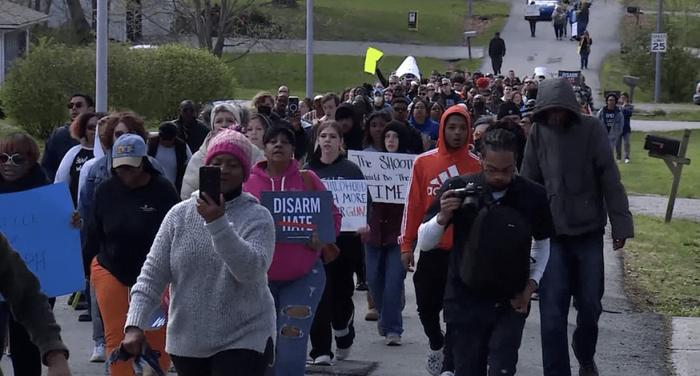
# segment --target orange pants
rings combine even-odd
[[[106,353],[107,357],[119,347],[124,337],[124,331],[129,305],[129,288],[123,284],[108,271],[100,266],[95,257],[91,265],[91,281],[94,286],[97,300],[104,326]],[[161,369],[167,372],[171,360],[165,351],[166,326],[156,331],[146,331],[147,341],[150,347],[161,354],[159,361]],[[110,376],[134,376],[132,361],[124,362],[120,361],[110,367]]]

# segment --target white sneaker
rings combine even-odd
[[[331,366],[332,364],[332,360],[330,356],[331,355],[322,355],[320,356],[315,358],[312,363],[313,365],[326,366]]]
[[[401,336],[399,335],[394,334],[390,334],[386,336],[386,345],[389,346],[401,346]]]
[[[96,363],[104,363],[105,361],[105,345],[103,344],[98,344],[94,346],[92,354],[89,360],[89,362]]]
[[[455,376],[454,372],[450,371],[444,371],[446,372],[442,372],[440,376]]]
[[[440,376],[443,365],[444,359],[443,349],[442,348],[438,350],[429,350],[426,366],[428,373],[434,376]]]
[[[338,348],[336,348],[335,357],[338,360],[344,360],[348,358],[351,352],[352,346],[344,349]]]
[[[628,158],[627,157],[624,161],[625,164],[629,164],[630,163],[630,159]]]

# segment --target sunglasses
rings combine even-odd
[[[16,154],[10,155],[4,153],[0,155],[0,164],[8,164],[8,163],[15,166],[20,166],[27,162],[27,158],[26,158],[20,154],[14,153]]]
[[[72,108],[79,109],[83,107],[83,103],[81,102],[77,102],[75,103],[68,103],[67,108],[70,109],[74,109]]]

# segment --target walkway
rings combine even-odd
[[[659,217],[665,217],[668,201],[668,197],[664,196],[650,195],[642,195],[638,196],[629,196],[630,211],[634,214]],[[683,219],[700,222],[700,199],[677,198],[674,206],[673,219]]]
[[[466,46],[449,46],[404,44],[361,41],[316,41],[314,43],[314,54],[358,56],[363,56],[369,46],[382,50],[386,55],[395,56],[404,56],[411,55],[415,57],[427,57],[445,60],[468,59],[468,50]],[[268,53],[272,52],[289,53],[305,53],[306,41],[301,40],[269,39],[267,40],[260,40],[251,47],[250,52],[257,53]],[[226,40],[225,52],[247,52],[252,43],[249,39],[230,38]],[[472,47],[472,58],[479,59],[484,56],[484,47]]]

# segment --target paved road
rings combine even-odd
[[[533,74],[535,67],[546,67],[550,73],[556,75],[558,70],[578,70],[580,66],[580,58],[577,52],[577,43],[568,40],[556,41],[552,22],[538,22],[537,27],[536,38],[530,38],[529,24],[524,19],[524,2],[519,0],[514,0],[508,20],[502,32],[502,37],[507,45],[507,54],[504,59],[503,70],[514,69],[517,75]],[[624,10],[618,1],[596,1],[595,5],[591,7],[590,23],[588,29],[593,40],[589,62],[589,70],[584,71],[587,84],[593,89],[595,106],[599,107],[601,100],[599,96],[601,92],[599,80],[599,70],[606,55],[611,52],[619,50],[619,42],[617,38],[617,28]],[[482,71],[491,72],[491,63],[489,59],[484,59]]]
[[[666,347],[663,337],[663,319],[657,315],[639,312],[632,308],[623,291],[619,254],[612,251],[609,241],[605,249],[606,290],[603,303],[605,311],[601,318],[597,360],[602,374],[621,376],[659,376],[668,374],[664,368]],[[366,307],[365,292],[356,292],[355,297],[358,336],[350,359],[379,362],[378,367],[371,375],[376,376],[427,376],[424,366],[427,344],[417,317],[413,284],[410,278],[406,282],[407,304],[404,313],[405,332],[402,347],[388,348],[376,333],[376,324],[363,321]],[[87,363],[91,347],[90,338],[91,334],[90,323],[77,323],[77,313],[67,308],[63,299],[56,306],[55,312],[63,329],[63,337],[72,352],[70,362],[75,376],[101,375],[102,365]],[[519,375],[538,376],[542,374],[541,362],[538,307],[535,303],[527,323],[520,352]],[[6,358],[2,363],[2,368],[6,375],[12,375]],[[573,330],[576,317],[571,314],[569,320],[569,331]],[[576,373],[577,367],[571,369]]]
[[[700,129],[700,122],[667,121],[647,120],[639,120],[631,119],[631,127],[633,131],[641,131],[645,132],[660,131],[669,131],[689,129]]]
[[[405,44],[359,41],[315,41],[314,42],[314,54],[360,56],[365,54],[367,48],[371,46],[382,50],[386,55],[399,56],[430,57],[445,60],[455,60],[468,58],[468,50],[466,46],[448,46]],[[246,52],[250,47],[252,52],[259,53],[279,52],[290,53],[305,53],[305,40],[290,40],[280,39],[260,40],[251,49],[249,39],[227,39],[225,52]],[[472,57],[476,59],[484,57],[484,47],[472,47]]]

